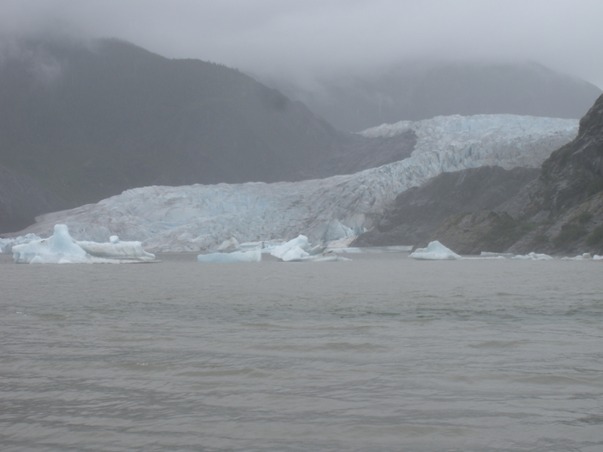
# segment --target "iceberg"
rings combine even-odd
[[[525,255],[515,255],[511,258],[513,259],[520,260],[550,260],[554,259],[550,255],[532,252]]]
[[[28,243],[34,240],[38,240],[41,238],[35,234],[30,233],[25,235],[12,238],[0,238],[0,253],[5,253],[10,254],[12,251],[12,247],[19,244]]]
[[[447,260],[462,259],[462,257],[451,250],[436,240],[429,243],[426,248],[418,248],[408,256],[418,260]]]
[[[28,242],[12,246],[13,260],[17,263],[106,263],[129,262],[147,262],[155,260],[156,256],[143,250],[140,242],[120,242],[116,236],[112,237],[110,243],[100,243],[85,241],[77,242],[71,236],[66,224],[55,224],[53,235],[45,239],[34,239]]]
[[[259,247],[252,250],[243,250],[228,252],[219,252],[204,254],[197,255],[197,261],[201,263],[230,263],[253,262],[260,262],[262,257],[261,249]]]
[[[562,260],[570,260],[574,261],[589,260],[593,259],[593,256],[589,253],[582,253],[584,254],[573,256],[575,257],[563,257]]]
[[[76,244],[80,246],[86,253],[93,257],[117,260],[151,261],[155,259],[155,255],[147,252],[143,249],[141,242],[137,241],[120,241],[117,236],[112,236],[109,243],[101,243],[89,241],[76,241]]]
[[[299,235],[299,236],[280,245],[275,246],[268,251],[273,256],[285,262],[294,261],[299,261],[309,256],[310,256],[310,244],[308,239],[309,238],[303,235]]]
[[[284,243],[269,247],[267,250],[271,255],[284,262],[321,262],[348,261],[351,259],[339,256],[334,252],[321,245],[311,246],[307,236],[299,235],[297,237]]]

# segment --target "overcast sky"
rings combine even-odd
[[[56,29],[96,37],[120,37],[165,56],[199,58],[262,74],[288,75],[296,73],[304,76],[342,70],[364,70],[408,57],[475,58],[534,60],[557,70],[581,77],[603,88],[603,0],[0,0],[0,28],[6,32],[52,31]]]

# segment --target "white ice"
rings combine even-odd
[[[0,253],[12,253],[12,247],[19,244],[28,243],[34,240],[39,240],[40,238],[38,235],[29,233],[23,236],[4,238],[0,238]]]
[[[417,135],[417,143],[411,158],[353,174],[296,182],[196,185],[177,187],[154,186],[132,189],[97,203],[43,216],[38,223],[25,231],[47,236],[55,223],[66,223],[74,238],[101,241],[115,233],[128,240],[141,240],[145,248],[156,251],[189,251],[216,250],[223,241],[235,236],[239,242],[252,242],[293,236],[300,233],[316,244],[353,237],[372,227],[386,207],[398,194],[443,172],[487,165],[537,167],[556,149],[573,139],[577,133],[578,121],[574,120],[505,115],[480,115],[467,117],[457,116],[441,117],[415,122],[406,122],[365,131],[366,136],[390,136],[412,128]]]
[[[228,252],[219,252],[204,254],[197,255],[197,261],[201,263],[230,263],[253,262],[260,262],[262,255],[261,248],[256,248],[256,249],[244,251],[243,250]]]
[[[120,241],[118,236],[110,236],[110,242],[103,243],[88,241],[77,241],[76,243],[87,253],[91,256],[100,258],[126,260],[150,261],[155,259],[155,255],[147,252],[143,249],[141,242],[137,241]]]
[[[66,225],[57,223],[54,227],[53,235],[45,239],[34,239],[28,242],[12,246],[13,260],[17,263],[106,263],[151,261],[155,259],[154,255],[143,250],[140,242],[120,242],[116,237],[112,237],[112,243],[100,243],[85,241],[76,241],[72,238]]]
[[[462,257],[451,250],[436,240],[429,243],[426,248],[419,248],[417,249],[409,255],[412,258],[419,260],[445,260],[462,259]]]
[[[311,247],[308,239],[305,235],[300,235],[295,238],[288,241],[280,245],[275,246],[269,250],[271,255],[285,262],[294,261],[298,261],[309,256]]]
[[[554,258],[551,256],[546,254],[531,252],[525,255],[515,255],[511,258],[513,259],[520,260],[551,260]]]

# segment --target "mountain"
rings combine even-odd
[[[420,245],[436,238],[458,252],[468,254],[483,251],[505,251],[525,253],[534,251],[553,254],[590,253],[603,254],[603,96],[600,96],[580,122],[578,135],[574,140],[556,150],[543,163],[537,174],[523,170],[508,170],[489,168],[461,171],[436,177],[420,187],[402,194],[397,198],[377,224],[375,229],[360,237],[356,243],[367,245],[387,243],[412,243]]]
[[[0,43],[0,160],[6,178],[32,178],[51,198],[63,201],[50,207],[74,206],[96,201],[133,187],[158,184],[171,185],[202,183],[291,180],[335,174],[344,170],[353,171],[364,165],[381,164],[398,155],[375,156],[375,164],[362,160],[364,138],[337,131],[301,104],[233,69],[199,60],[172,60],[154,54],[127,42],[108,40],[83,42],[60,38],[5,38]],[[25,210],[37,215],[44,206],[33,199]]]
[[[42,216],[36,224],[21,232],[49,236],[57,223],[66,223],[73,237],[79,240],[106,241],[109,236],[116,234],[125,240],[141,240],[148,249],[156,251],[193,251],[214,249],[224,241],[233,237],[240,242],[292,238],[304,233],[314,243],[352,237],[374,226],[397,195],[413,187],[419,186],[440,173],[493,165],[509,169],[519,166],[536,168],[557,148],[573,139],[577,131],[577,120],[504,115],[484,115],[465,117],[456,115],[414,122],[404,122],[364,131],[364,139],[382,144],[397,137],[415,137],[414,151],[408,158],[352,174],[295,182],[195,185],[176,187],[155,186],[133,189],[93,204]]]
[[[358,131],[381,124],[404,120],[420,120],[440,115],[509,114],[567,118],[580,118],[601,93],[601,89],[585,81],[562,74],[535,63],[523,62],[435,61],[408,61],[385,70],[374,70],[371,75],[350,73],[344,76],[325,77],[313,83],[294,83],[290,81],[272,80],[268,82],[292,98],[302,101],[313,111],[341,130]]]
[[[42,212],[48,212],[61,209],[66,207],[66,202],[44,189],[37,181],[30,177],[16,173],[0,166],[0,231],[13,231],[21,229],[31,224],[34,220],[35,216]]]

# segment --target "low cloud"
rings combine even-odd
[[[213,61],[264,75],[313,77],[332,72],[365,71],[407,58],[423,58],[532,60],[603,86],[603,61],[599,56],[603,33],[600,20],[603,15],[603,2],[598,0],[351,0],[135,0],[4,0],[0,25],[5,32],[18,33],[59,31],[93,37],[116,37],[128,40],[168,57],[187,57]]]

